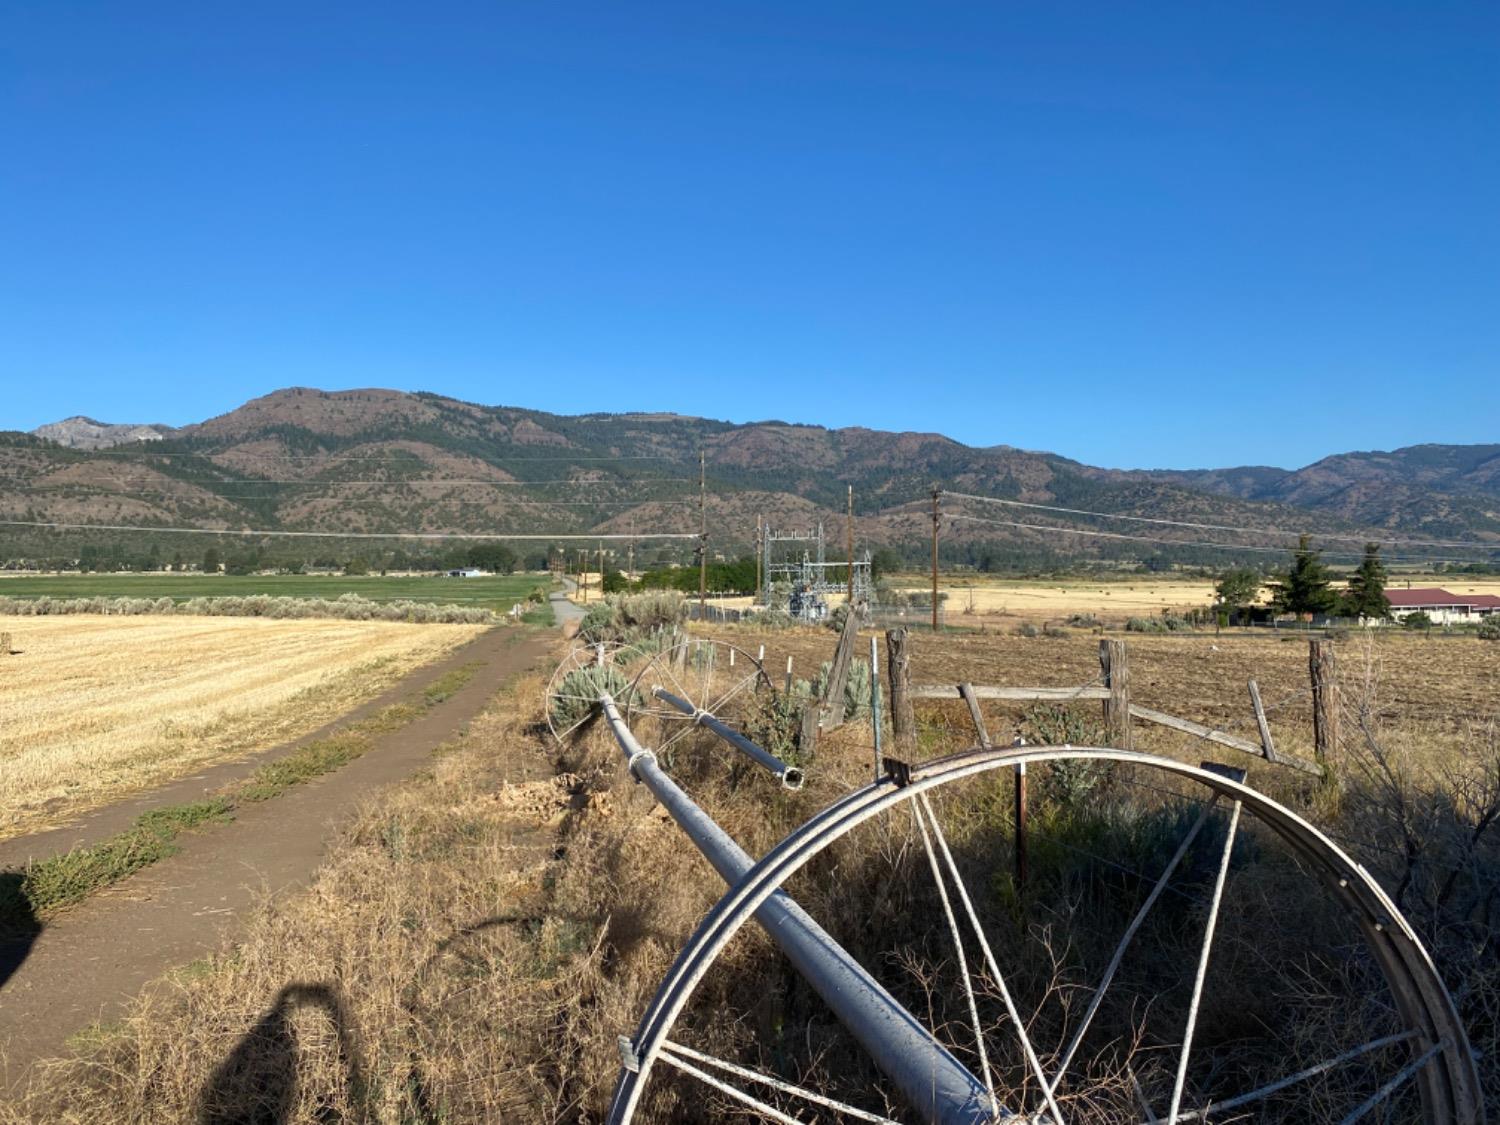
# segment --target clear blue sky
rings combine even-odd
[[[665,409],[742,421],[766,418],[942,431],[972,444],[1012,443],[1115,466],[1298,465],[1330,452],[1432,441],[1500,441],[1500,4],[1480,3],[799,3],[70,3],[9,4],[0,36],[0,428],[26,428],[76,412],[116,421],[192,422],[284,385],[397,387],[559,411]]]

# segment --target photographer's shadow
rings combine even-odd
[[[292,984],[283,988],[266,1014],[247,1032],[209,1080],[200,1097],[199,1125],[282,1125],[289,1120],[296,1101],[300,1050],[293,1018],[298,1008],[312,1006],[321,1009],[331,1021],[337,1037],[339,1058],[356,1101],[361,1095],[362,1081],[357,1044],[338,993],[324,984]],[[318,1111],[315,1120],[334,1122],[345,1118],[331,1103]]]

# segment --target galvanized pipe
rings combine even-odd
[[[975,1125],[993,1120],[984,1086],[943,1045],[783,891],[777,890],[756,907],[753,915],[796,968],[870,1054],[877,1066],[894,1082],[925,1121],[947,1125]],[[600,695],[602,711],[634,777],[648,788],[726,882],[733,886],[753,867],[752,859],[658,767],[654,754],[641,746],[622,718],[611,695]],[[636,1062],[643,1071],[653,1060],[644,1057]]]
[[[680,711],[763,766],[779,779],[784,787],[795,791],[803,787],[804,776],[801,770],[782,761],[739,732],[730,727],[712,713],[697,709],[689,702],[667,691],[658,685],[652,688],[653,696]]]

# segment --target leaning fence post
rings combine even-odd
[[[1328,758],[1337,754],[1339,739],[1339,703],[1334,643],[1325,639],[1314,639],[1309,642],[1309,665],[1313,704],[1315,756],[1319,764],[1325,764]]]
[[[904,752],[909,752],[915,740],[915,723],[913,707],[909,693],[910,683],[910,655],[907,646],[908,637],[905,627],[899,627],[886,632],[889,693],[890,697],[891,728],[899,748]]]
[[[1129,679],[1126,643],[1122,640],[1101,639],[1099,656],[1103,681],[1110,691],[1109,699],[1104,702],[1104,715],[1112,746],[1127,750],[1134,749],[1130,713]]]
[[[1254,713],[1258,727],[1264,755],[1269,762],[1274,763],[1278,761],[1266,713],[1264,709],[1257,682],[1252,678],[1248,683],[1248,688]]]

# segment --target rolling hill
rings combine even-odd
[[[391,532],[513,534],[691,532],[698,530],[698,457],[703,452],[708,480],[708,520],[715,551],[731,554],[749,549],[758,516],[780,526],[806,526],[821,519],[839,536],[848,487],[853,485],[861,540],[919,552],[929,532],[932,487],[1011,501],[1213,525],[1232,531],[1121,521],[945,498],[944,548],[955,559],[1044,564],[1071,557],[1207,562],[1260,557],[1254,545],[1281,545],[1303,530],[1351,552],[1365,534],[1393,538],[1461,537],[1500,544],[1500,447],[1423,446],[1388,454],[1343,454],[1294,472],[1268,468],[1141,472],[1095,468],[1057,455],[1002,446],[975,449],[934,433],[890,433],[765,421],[743,425],[664,413],[564,415],[467,403],[433,394],[375,390],[332,392],[292,387],[248,402],[229,413],[175,430],[159,427],[104,447],[110,427],[83,419],[106,434],[89,449],[77,438],[60,444],[56,429],[0,436],[0,519],[27,522],[377,534]],[[0,558],[60,547],[55,530],[0,527]],[[1243,550],[1194,544],[1242,544]]]

